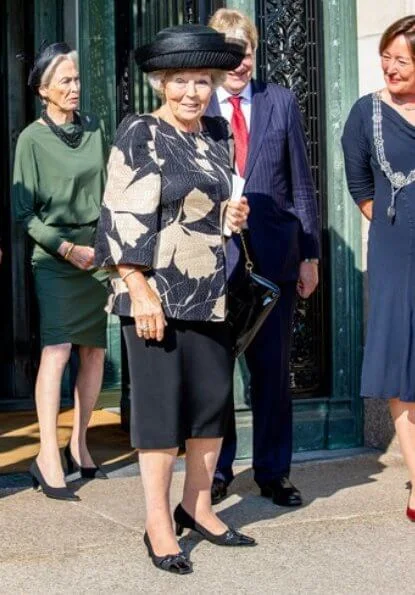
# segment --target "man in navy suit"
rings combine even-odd
[[[294,94],[285,88],[275,84],[264,84],[253,81],[254,56],[258,39],[255,25],[243,14],[236,10],[220,9],[211,17],[210,26],[230,37],[243,39],[247,44],[246,55],[238,69],[228,73],[222,87],[217,89],[206,115],[223,115],[231,124],[235,137],[236,168],[246,180],[244,194],[248,198],[250,209],[248,225],[250,242],[258,272],[278,284],[281,289],[281,298],[245,354],[251,377],[251,396],[253,420],[253,462],[254,476],[263,496],[272,498],[277,505],[297,506],[302,504],[300,491],[289,481],[292,452],[292,404],[289,388],[289,357],[293,315],[297,293],[303,298],[308,298],[318,285],[319,231],[316,199],[308,159],[302,119]],[[236,451],[235,423],[234,418],[223,441],[212,490],[212,502],[217,503],[226,496],[227,487],[233,478],[232,466]],[[237,268],[240,253],[237,236],[228,242],[228,258],[230,283]]]

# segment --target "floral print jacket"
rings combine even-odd
[[[225,320],[226,294],[225,255],[222,229],[224,209],[231,194],[230,139],[229,127],[224,119],[204,117],[202,133],[183,133],[163,120],[150,115],[128,115],[119,126],[108,164],[108,179],[96,235],[95,258],[97,266],[112,269],[111,291],[106,311],[125,316],[133,316],[127,285],[116,272],[116,265],[140,265],[145,267],[149,284],[160,296],[166,317],[183,320],[204,321],[221,321]]]

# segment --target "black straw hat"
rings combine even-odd
[[[191,24],[186,24],[165,28],[158,33],[152,43],[142,46],[135,51],[135,59],[138,66],[145,72],[151,72],[159,70],[208,68],[228,71],[236,68],[241,62],[244,57],[246,47],[243,41],[237,40],[227,41],[224,34],[218,32],[208,26]]]
[[[28,85],[36,95],[38,92],[43,74],[54,59],[59,55],[71,53],[72,49],[65,42],[57,42],[49,45],[45,47],[41,47],[40,51],[36,57],[28,79]]]

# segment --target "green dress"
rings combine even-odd
[[[81,143],[77,148],[70,148],[52,132],[49,127],[37,121],[25,128],[19,137],[16,150],[13,185],[13,205],[17,222],[21,223],[34,242],[32,266],[39,309],[41,346],[67,343],[99,347],[106,347],[106,315],[104,308],[107,298],[106,273],[98,270],[82,271],[63,259],[56,251],[64,240],[80,245],[94,246],[95,233],[105,181],[106,146],[102,127],[96,116],[82,115],[84,132]],[[70,130],[72,124],[66,124],[65,129]]]

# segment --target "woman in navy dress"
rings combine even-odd
[[[369,316],[363,366],[361,395],[365,397],[388,399],[400,445],[410,475],[411,485],[415,486],[415,14],[393,23],[383,34],[379,48],[386,87],[357,101],[353,107],[347,121],[342,139],[349,190],[364,216],[371,222],[369,236],[368,261],[369,295]],[[411,491],[406,513],[410,520],[415,521],[415,490]]]

